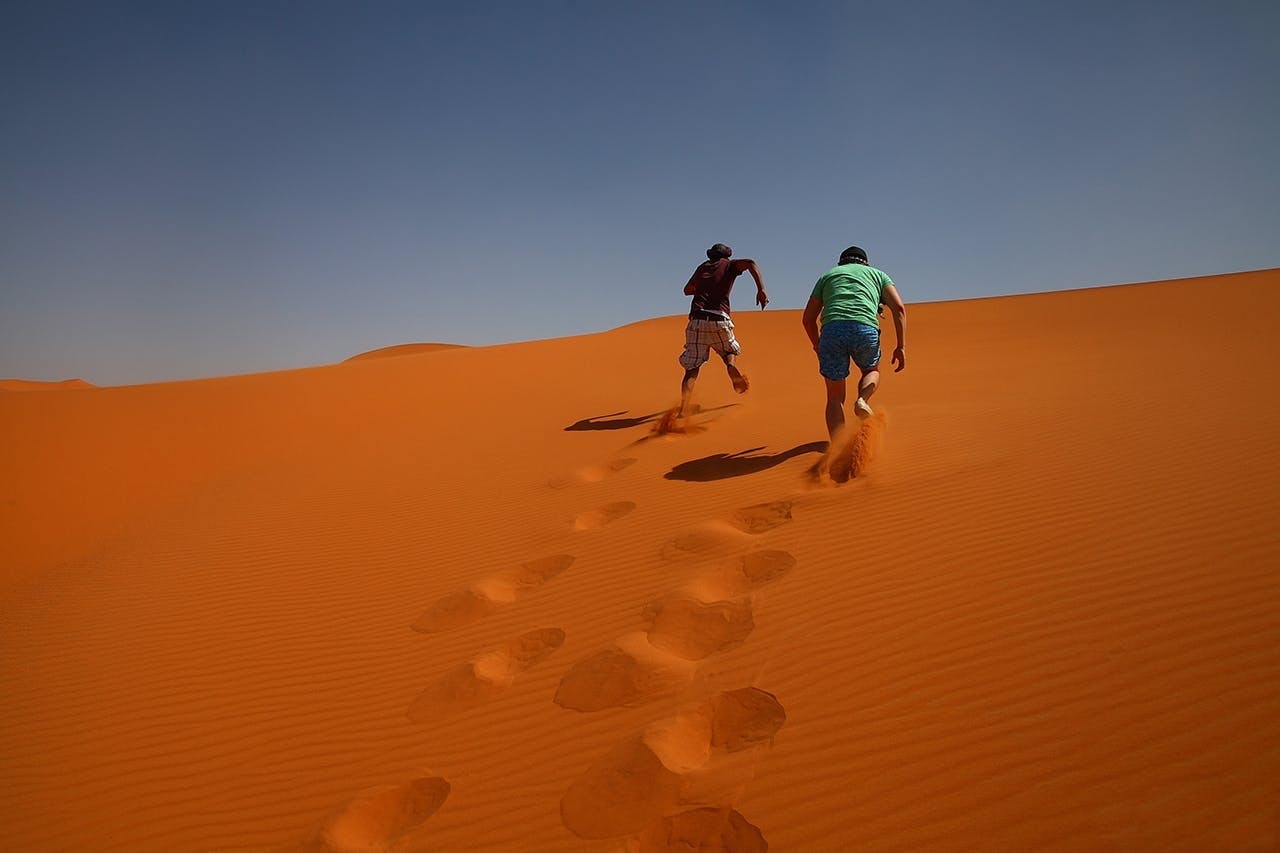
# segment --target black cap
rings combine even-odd
[[[865,251],[861,248],[857,246],[850,246],[843,251],[840,256],[839,263],[842,265],[855,262],[868,263],[868,257]]]
[[[732,249],[728,246],[722,243],[716,243],[706,250],[707,257],[712,260],[720,258],[729,258],[732,254]]]

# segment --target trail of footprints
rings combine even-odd
[[[689,704],[616,746],[569,787],[560,804],[564,826],[584,839],[626,838],[639,851],[718,850],[745,853],[768,850],[762,833],[731,806],[754,775],[755,764],[787,717],[776,696],[754,687],[744,687]],[[792,519],[792,503],[777,501],[744,507],[724,519],[709,521],[681,532],[662,546],[660,556],[668,561],[723,559],[718,565],[642,608],[641,627],[571,665],[561,680],[552,701],[581,713],[635,705],[674,695],[693,681],[700,661],[743,644],[754,629],[753,592],[784,577],[796,563],[786,550],[754,550],[758,537]],[[328,817],[312,835],[307,849],[330,851],[382,850],[404,841],[438,811],[451,792],[450,782],[439,776],[427,775],[361,792]],[[567,639],[562,629],[550,627],[529,630],[452,668],[422,690],[406,713],[417,724],[495,700],[524,672],[557,652]],[[576,559],[571,554],[556,554],[532,560],[438,599],[410,625],[414,631],[431,635],[463,628],[530,594],[568,569]],[[633,501],[616,501],[579,514],[572,523],[576,531],[596,531],[626,516],[637,507]],[[637,461],[620,458],[547,483],[553,488],[598,481]]]

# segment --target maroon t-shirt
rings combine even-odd
[[[743,272],[741,268],[735,269],[733,262],[730,258],[722,258],[714,261],[709,260],[699,265],[690,279],[695,285],[690,314],[691,318],[697,311],[710,311],[730,317],[729,295],[735,280]]]

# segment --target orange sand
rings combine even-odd
[[[888,377],[874,401],[881,418],[844,459],[845,484],[812,478],[822,450],[822,389],[795,311],[741,312],[737,323],[752,391],[738,398],[717,363],[703,371],[693,429],[655,437],[652,429],[677,396],[682,318],[654,319],[598,335],[344,363],[298,371],[81,392],[0,395],[0,817],[6,850],[586,850],[1259,850],[1280,848],[1280,396],[1276,392],[1280,270],[1163,283],[910,307],[909,370]]]

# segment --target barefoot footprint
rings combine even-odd
[[[616,473],[625,469],[638,461],[636,458],[627,457],[614,459],[604,463],[579,469],[568,476],[557,477],[548,481],[548,485],[554,489],[563,489],[576,484],[592,483],[599,482]]]
[[[697,671],[696,662],[743,644],[755,627],[752,592],[785,576],[794,566],[797,560],[787,551],[763,550],[740,555],[648,605],[641,614],[646,624],[645,633],[630,635],[574,664],[562,679],[553,701],[562,707],[583,712],[635,706],[675,692],[692,681]]]
[[[635,633],[619,638],[615,643],[575,663],[563,677],[552,701],[561,707],[582,712],[593,712],[611,708],[638,705],[664,695],[672,695],[693,680],[695,666],[688,661],[651,645],[644,633]]]
[[[575,559],[572,555],[559,554],[527,562],[513,569],[444,596],[424,612],[411,626],[416,631],[423,633],[436,633],[451,630],[474,622],[556,577],[571,565]]]
[[[314,837],[310,849],[335,853],[361,853],[385,850],[426,822],[444,803],[451,791],[450,783],[440,776],[422,776],[401,784],[383,786],[363,791],[326,819]]]
[[[758,535],[790,522],[792,518],[792,503],[788,501],[776,501],[747,507],[734,511],[728,522],[741,531],[754,535]]]
[[[565,632],[558,628],[541,628],[521,634],[503,647],[486,651],[472,660],[453,668],[419,694],[407,712],[412,721],[419,723],[434,719],[443,714],[470,709],[497,697],[509,688],[518,675],[544,660],[560,648],[565,641]]]
[[[728,554],[750,548],[753,539],[792,520],[792,502],[783,500],[744,507],[733,512],[728,519],[707,521],[685,530],[666,543],[661,550],[662,557],[669,561],[675,561]]]
[[[563,825],[580,837],[590,839],[611,838],[662,831],[660,824],[683,813],[688,805],[716,805],[728,808],[754,774],[757,750],[767,747],[786,720],[785,710],[775,696],[757,688],[749,687],[720,693],[710,699],[682,708],[675,717],[649,725],[641,734],[620,744],[573,783],[560,801]]]
[[[689,592],[674,592],[649,605],[644,613],[649,641],[655,646],[687,660],[698,661],[716,653],[740,646],[755,627],[750,597],[739,597],[731,599],[704,600]]]
[[[607,504],[602,507],[582,513],[575,518],[574,527],[579,530],[588,530],[601,528],[632,512],[636,507],[636,503],[629,501],[620,501]]]
[[[751,824],[736,809],[705,807],[690,810],[651,821],[639,838],[638,853],[669,853],[673,851],[722,851],[726,853],[767,853],[768,844],[759,828]]]

